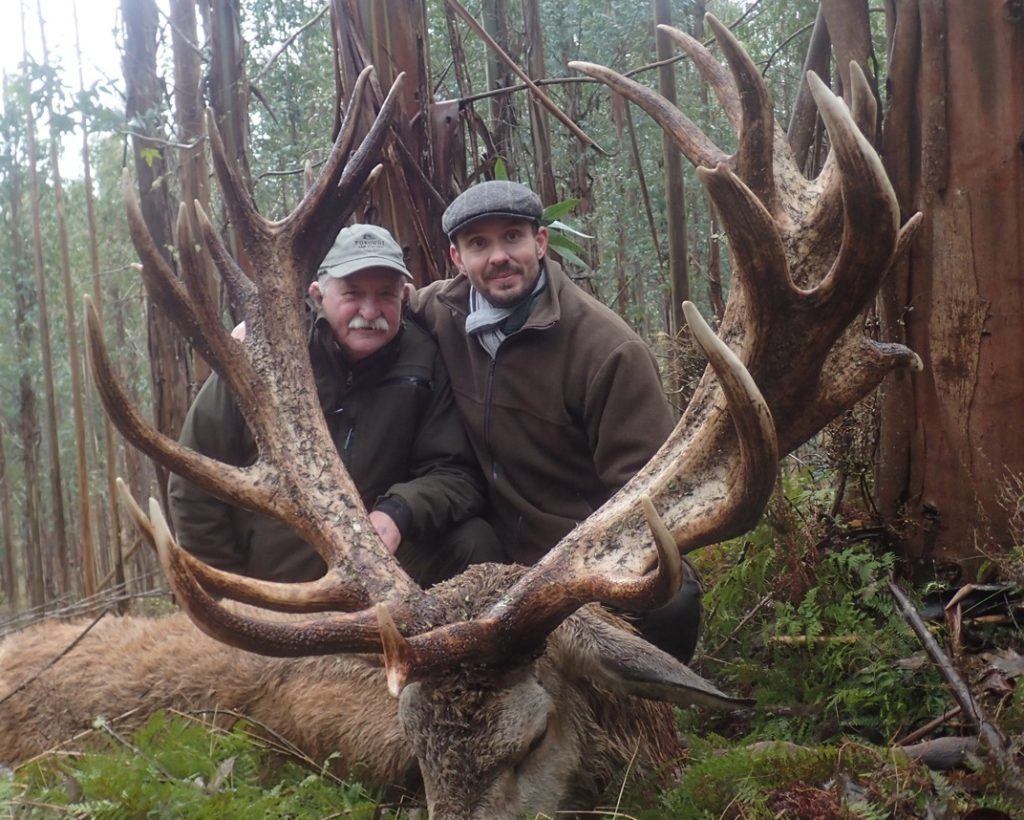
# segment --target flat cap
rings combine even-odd
[[[476,220],[487,217],[504,217],[516,219],[523,219],[539,223],[543,208],[540,198],[534,192],[524,185],[509,181],[495,180],[480,183],[469,188],[455,198],[442,215],[442,228],[451,240],[457,232]]]

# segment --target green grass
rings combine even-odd
[[[339,816],[357,818],[387,817],[395,814],[377,814],[378,798],[358,785],[344,784],[329,774],[327,766],[318,771],[277,757],[240,722],[227,731],[180,715],[157,713],[130,739],[109,738],[99,750],[74,757],[51,755],[21,768],[13,778],[0,781],[0,806],[19,818],[51,817],[68,815],[95,818],[190,818],[196,820],[253,817],[298,818]]]

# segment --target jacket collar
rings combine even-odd
[[[515,333],[532,329],[545,329],[559,323],[561,315],[561,299],[564,289],[572,286],[571,281],[557,262],[545,256],[543,261],[548,278],[547,286],[538,296],[530,316],[521,328]],[[463,317],[468,316],[470,284],[468,277],[462,272],[439,289],[437,297],[439,301]]]

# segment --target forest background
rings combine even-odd
[[[712,12],[738,36],[768,80],[777,114],[809,176],[821,169],[828,139],[807,96],[804,69],[813,68],[839,91],[851,57],[868,69],[885,116],[876,138],[906,213],[924,209],[927,223],[907,261],[895,271],[868,320],[882,340],[906,342],[926,360],[922,377],[899,376],[785,464],[780,493],[755,537],[704,557],[723,597],[709,624],[739,648],[756,627],[812,642],[830,630],[848,634],[813,598],[819,588],[847,585],[855,598],[898,567],[908,576],[950,583],[1017,581],[1024,524],[1024,441],[1012,415],[1022,396],[1021,154],[1022,5],[1002,0],[880,0],[655,0],[648,2],[499,0],[459,3],[272,0],[121,0],[120,5],[7,0],[0,151],[0,323],[10,329],[0,344],[0,571],[9,630],[47,613],[69,614],[161,591],[159,572],[115,505],[114,476],[123,476],[136,498],[161,497],[166,477],[113,433],[91,389],[81,342],[81,295],[89,293],[100,307],[115,365],[162,431],[174,434],[206,371],[149,302],[135,269],[120,189],[125,168],[140,194],[149,227],[170,258],[172,207],[182,195],[208,202],[228,243],[233,239],[203,157],[202,104],[210,102],[264,214],[286,214],[302,195],[304,168],[324,159],[356,72],[366,61],[376,64],[384,88],[399,69],[410,74],[397,138],[385,156],[385,175],[361,209],[361,219],[388,225],[402,241],[420,283],[448,275],[439,212],[459,189],[479,179],[506,175],[538,190],[556,223],[556,249],[580,284],[626,319],[656,350],[672,402],[681,409],[703,368],[680,328],[678,302],[690,297],[711,320],[721,314],[730,279],[728,251],[694,173],[648,117],[602,86],[571,75],[568,60],[601,62],[671,95],[711,138],[730,149],[729,125],[695,70],[655,34],[654,21],[671,23],[706,41],[703,14]],[[864,708],[878,736],[899,733],[937,704],[876,700]],[[594,145],[588,146],[524,87],[511,64],[521,67]],[[827,673],[817,684],[835,701],[870,699],[864,677],[843,693]],[[845,673],[883,675],[850,655],[823,659]],[[867,616],[875,631],[898,630],[887,610]],[[788,567],[784,578],[770,577],[773,560]]]
[[[11,332],[0,351],[0,417],[3,432],[6,598],[33,605],[93,591],[114,581],[118,553],[132,552],[128,576],[145,586],[154,563],[133,551],[133,537],[117,513],[107,478],[123,474],[137,497],[160,496],[163,478],[109,430],[83,370],[81,294],[91,293],[102,306],[116,361],[143,407],[151,407],[159,428],[174,435],[205,372],[146,301],[122,211],[121,171],[136,171],[147,217],[163,225],[168,240],[172,203],[195,183],[183,171],[204,147],[195,125],[199,87],[232,125],[225,129],[246,170],[262,212],[285,214],[297,201],[303,189],[302,169],[307,161],[315,167],[330,148],[344,72],[336,85],[330,4],[281,2],[193,4],[190,32],[171,19],[183,5],[124,2],[89,9],[89,30],[97,32],[97,18],[106,7],[108,38],[77,43],[68,4],[22,3],[5,35],[25,32],[23,59],[4,76],[0,310]],[[496,173],[522,181],[540,192],[552,213],[579,232],[559,231],[563,255],[578,281],[626,318],[660,353],[671,378],[668,344],[679,318],[669,307],[689,294],[710,316],[722,307],[729,263],[691,168],[681,171],[686,213],[667,202],[661,129],[598,85],[578,77],[544,86],[601,149],[587,148],[563,126],[529,103],[530,97],[507,65],[443,2],[423,5],[420,84],[429,80],[435,119],[447,118],[434,143],[451,142],[421,165],[451,163],[449,179],[413,179],[401,157],[390,157],[402,177],[389,185],[412,185],[415,200],[428,188],[420,217],[396,213],[409,189],[382,191],[365,206],[362,218],[384,223],[402,238],[420,283],[447,275],[446,245],[439,231],[439,213],[458,188]],[[642,4],[525,4],[539,16],[526,31],[524,8],[510,3],[470,4],[516,62],[538,77],[568,78],[569,59],[598,59],[623,71],[656,62],[652,9]],[[789,121],[817,2],[662,4],[665,16],[684,28],[702,30],[705,9],[716,12],[733,27],[768,72],[783,122]],[[685,61],[669,67],[679,95],[712,137],[730,143],[723,114],[708,100],[708,92]],[[394,22],[421,4],[388,4],[392,19],[359,21],[349,29],[365,44],[393,38],[383,46],[409,50],[409,26]],[[221,31],[236,42],[230,66],[212,66],[209,35],[221,17]],[[195,58],[192,95],[177,80],[188,57]],[[685,407],[684,385],[673,381],[674,404]],[[650,67],[636,76],[658,82],[658,70]],[[61,48],[43,43],[56,28]],[[520,85],[511,94],[492,95],[495,88]],[[199,186],[205,202],[212,194],[205,178]],[[383,86],[395,69],[379,68]],[[821,129],[815,151],[824,157]]]

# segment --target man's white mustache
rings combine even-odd
[[[390,331],[390,325],[387,319],[383,316],[379,316],[370,322],[359,315],[350,320],[348,324],[348,329],[353,330],[363,329],[386,332]]]

